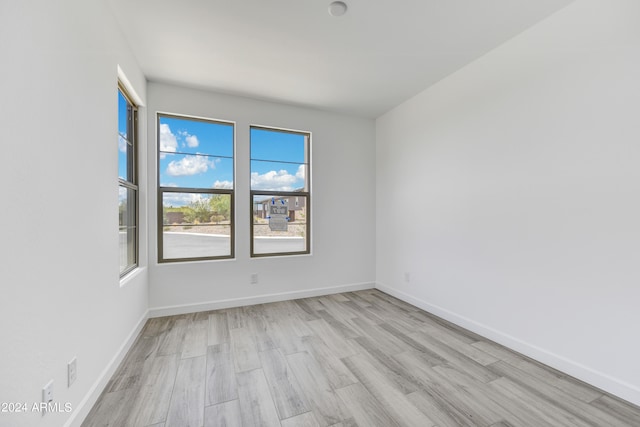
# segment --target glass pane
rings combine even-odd
[[[134,183],[134,174],[133,165],[134,159],[133,155],[132,132],[132,115],[133,113],[132,106],[123,95],[119,89],[118,92],[118,175],[120,179]]]
[[[251,158],[255,159],[285,162],[305,163],[307,158],[305,154],[307,135],[302,134],[255,128],[251,128]]]
[[[231,194],[213,194],[162,192],[163,204],[163,259],[172,259],[231,256],[231,223],[232,219],[231,200]]]
[[[119,189],[119,224],[121,227],[136,226],[136,190],[135,190],[120,186]]]
[[[120,186],[119,189],[119,236],[120,258],[120,274],[126,271],[137,265],[137,253],[136,246],[137,242],[136,235],[137,231],[136,222],[136,207],[137,195],[135,190]]]
[[[268,254],[308,252],[307,225],[307,197],[293,195],[284,197],[280,196],[261,196],[253,196],[253,254]]]
[[[294,163],[282,163],[276,162],[251,160],[251,190],[279,191],[306,191],[307,188],[306,165]]]
[[[128,102],[119,89],[118,92],[118,133],[127,139],[128,117],[128,107],[129,103]]]
[[[159,116],[159,123],[160,127],[159,132],[159,148],[161,152],[176,152],[194,154],[202,154],[225,157],[233,157],[233,125],[203,120],[196,120],[162,116]]]
[[[129,164],[133,161],[133,148],[131,145],[131,141],[127,141],[129,134],[129,123],[131,112],[131,106],[120,90],[118,90],[118,178],[127,181],[133,182],[132,170]]]
[[[120,227],[119,234],[120,260],[120,274],[121,274],[137,265],[136,254],[136,227]]]
[[[134,182],[133,171],[133,147],[129,141],[128,141],[120,135],[118,135],[118,177],[123,180],[131,182]]]
[[[233,189],[233,159],[198,155],[189,155],[161,153],[160,158],[160,186],[165,187],[176,187],[206,189],[214,188],[225,189]]]

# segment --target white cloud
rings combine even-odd
[[[188,131],[182,130],[178,130],[178,134],[180,138],[180,141],[184,140],[186,142],[186,146],[191,147],[189,148],[194,148],[199,146],[199,141],[196,135],[192,135],[187,132]],[[185,145],[183,142],[182,146],[184,147]]]
[[[209,160],[205,156],[194,155],[190,156],[186,156],[178,161],[172,161],[167,165],[166,173],[171,176],[189,176],[207,172],[209,168],[215,168],[214,163]]]
[[[251,174],[251,188],[258,190],[287,191],[294,191],[294,185],[299,179],[297,175],[300,173],[300,168],[295,176],[285,170],[275,171],[270,171],[264,174],[259,174],[255,172]]]
[[[126,153],[127,149],[127,143],[125,139],[120,135],[118,137],[118,141],[119,151],[125,153]]]
[[[185,140],[186,142],[188,147],[193,148],[197,147],[199,146],[199,142],[197,136],[188,134],[185,136]]]
[[[201,200],[209,197],[208,195],[204,195],[196,193],[180,193],[165,192],[163,195],[163,206],[171,206],[178,207],[188,205],[193,202]]]
[[[233,189],[233,182],[231,181],[226,181],[228,180],[222,181],[216,180],[214,184],[213,183],[213,188],[220,189]]]
[[[305,178],[306,172],[306,168],[304,164],[301,164],[298,169],[296,173],[296,177],[299,179],[304,180]]]
[[[160,124],[160,151],[171,152],[176,152],[178,144],[176,137],[172,132],[168,124]]]

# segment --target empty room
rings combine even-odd
[[[3,185],[1,281],[0,426],[4,427],[435,426],[640,426],[640,2],[633,0],[234,0],[0,0],[0,69]]]

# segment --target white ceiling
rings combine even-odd
[[[346,15],[336,18],[328,14],[329,0],[108,0],[148,80],[174,83],[228,93],[307,106],[365,117],[375,118],[526,29],[573,0],[345,0],[349,7]]]

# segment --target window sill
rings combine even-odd
[[[121,288],[127,286],[131,283],[135,281],[134,279],[141,274],[146,270],[146,267],[138,267],[128,273],[124,276],[120,278],[120,286]]]

